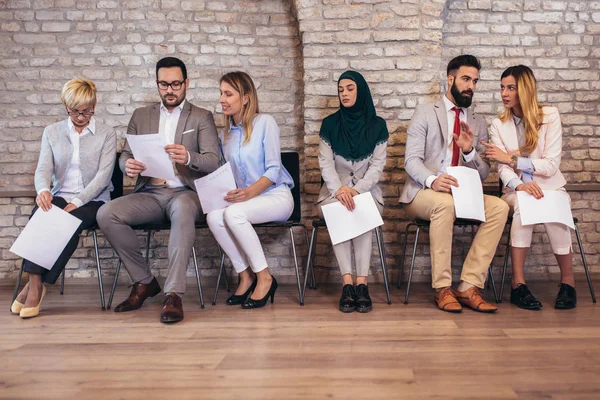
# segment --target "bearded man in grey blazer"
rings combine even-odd
[[[452,289],[451,259],[452,251],[452,234],[455,215],[451,186],[458,186],[457,180],[446,173],[447,167],[460,165],[478,170],[482,181],[489,175],[489,162],[483,156],[485,148],[480,142],[488,142],[487,126],[483,117],[473,112],[470,107],[479,77],[480,64],[476,57],[469,55],[461,55],[451,60],[447,67],[448,90],[438,103],[420,105],[415,111],[408,129],[404,166],[408,175],[400,198],[409,216],[430,221],[430,243],[432,286],[436,291],[435,300],[439,309],[450,312],[461,312],[463,306],[482,312],[495,312],[497,307],[485,301],[479,290],[484,288],[488,269],[503,231],[508,213],[508,205],[498,197],[484,195],[486,222],[480,225],[462,269],[461,280],[456,291]]]
[[[125,312],[140,308],[147,297],[153,297],[162,291],[140,251],[139,242],[132,226],[143,224],[171,222],[171,227],[168,248],[168,275],[164,286],[165,297],[160,321],[166,324],[183,320],[182,296],[186,286],[186,271],[196,236],[195,223],[206,221],[195,190],[194,180],[214,171],[219,165],[217,130],[211,112],[193,105],[185,100],[186,90],[189,86],[185,64],[177,58],[167,57],[158,61],[156,67],[157,85],[162,102],[135,110],[129,124],[127,133],[137,135],[157,133],[164,135],[168,144],[164,147],[173,162],[176,180],[172,181],[142,176],[145,166],[142,162],[135,160],[127,143],[119,159],[120,168],[128,177],[137,178],[134,193],[120,198],[101,208],[98,214],[98,223],[125,266],[133,282],[130,296],[115,308],[115,312]]]

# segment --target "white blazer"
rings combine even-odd
[[[562,155],[562,129],[559,112],[556,107],[543,107],[543,123],[538,131],[538,141],[537,146],[529,156],[535,168],[533,179],[542,189],[555,190],[562,188],[567,182],[559,169]],[[519,146],[516,127],[512,117],[506,122],[502,122],[499,118],[495,118],[492,122],[489,132],[492,143],[508,154],[520,156]],[[512,191],[505,186],[514,178],[521,179],[522,171],[505,164],[499,163],[498,168],[499,175],[504,185],[504,191]]]

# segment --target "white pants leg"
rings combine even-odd
[[[255,273],[261,271],[267,267],[266,259],[259,239],[252,225],[260,223],[286,221],[293,212],[294,202],[290,189],[283,185],[277,188],[242,203],[235,203],[222,210],[215,210],[207,215],[207,222],[216,240],[230,259],[237,273],[241,272],[250,266]]]

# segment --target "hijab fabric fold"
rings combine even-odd
[[[323,120],[320,132],[321,139],[331,146],[334,153],[350,161],[356,162],[366,159],[371,155],[378,144],[387,142],[389,135],[385,121],[377,116],[370,91],[367,83],[362,75],[355,71],[346,71],[338,78],[338,84],[343,79],[349,79],[356,83],[357,97],[355,104],[350,107],[344,107],[340,101],[340,109]]]

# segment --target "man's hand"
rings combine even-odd
[[[169,144],[164,148],[169,154],[170,159],[176,163],[184,165],[188,164],[188,153],[186,147],[182,145],[176,144]]]
[[[460,135],[453,134],[454,141],[460,149],[462,149],[463,153],[469,153],[473,148],[473,141],[474,135],[469,126],[466,122],[462,121],[460,123]]]
[[[53,198],[52,194],[48,191],[44,191],[39,194],[35,199],[36,205],[44,211],[48,211],[52,206],[51,202]]]
[[[515,190],[518,191],[524,191],[537,199],[541,199],[544,195],[542,190],[537,183],[533,182],[530,182],[518,185]]]
[[[127,176],[131,178],[137,178],[138,175],[146,169],[145,164],[132,158],[130,158],[126,161],[125,166],[125,171]]]
[[[447,174],[440,174],[432,183],[430,188],[437,192],[447,193],[451,193],[451,186],[459,187],[458,182],[456,178]]]

